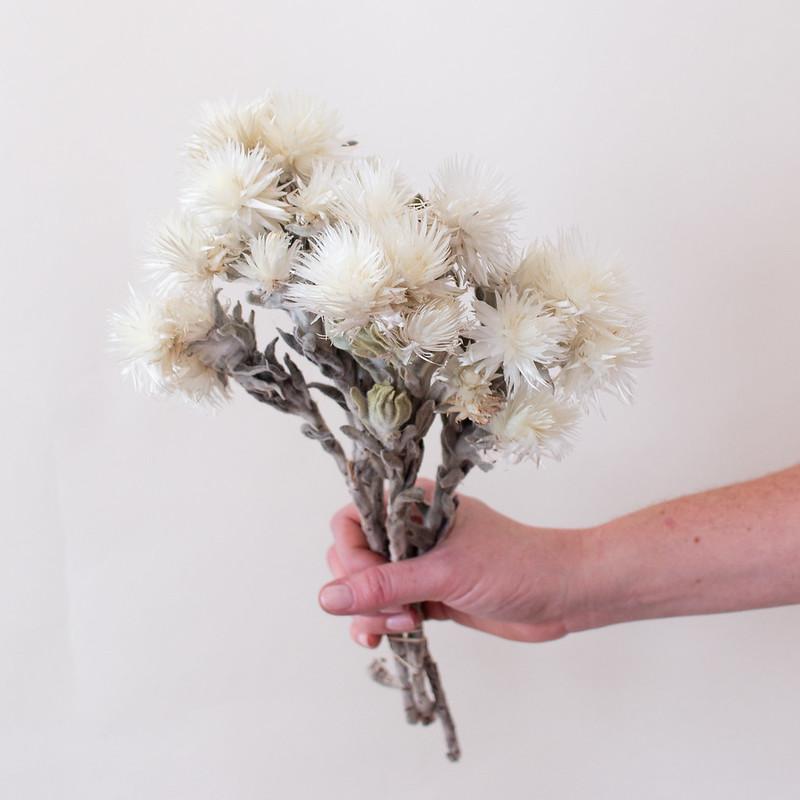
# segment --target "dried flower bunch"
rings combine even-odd
[[[113,317],[113,337],[137,386],[151,392],[183,395],[196,403],[227,399],[233,382],[262,403],[302,418],[302,431],[332,455],[360,512],[370,548],[390,559],[404,559],[426,552],[445,536],[456,512],[458,484],[475,465],[487,469],[498,460],[562,458],[582,414],[596,405],[602,391],[630,399],[634,369],[647,359],[642,317],[632,304],[624,277],[607,265],[593,263],[575,235],[520,248],[512,225],[518,206],[502,177],[469,159],[446,162],[425,193],[414,191],[393,164],[352,156],[352,142],[342,140],[337,115],[305,96],[271,94],[250,104],[212,107],[186,147],[189,178],[177,211],[159,230],[146,265],[153,279],[149,298],[133,294],[127,309]],[[449,758],[458,759],[459,746],[437,668],[421,631],[390,637],[397,675],[378,662],[371,671],[376,679],[401,689],[408,721],[426,724],[438,717],[444,726]],[[290,330],[278,332],[286,348],[315,365],[322,379],[310,382],[288,354],[278,357],[277,339],[260,348],[254,328],[254,309],[280,309],[288,314]],[[416,486],[425,436],[440,417],[442,454],[432,497],[427,500]],[[334,433],[323,418],[314,392],[334,400],[348,421]],[[232,282],[245,286],[251,313],[222,298],[221,291]]]

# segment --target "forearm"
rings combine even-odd
[[[632,620],[752,609],[800,602],[800,465],[763,478],[666,502],[634,513],[585,532],[582,543],[581,566],[567,612],[566,627],[574,631]]]

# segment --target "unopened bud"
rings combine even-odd
[[[377,383],[367,392],[368,419],[369,425],[376,434],[382,439],[388,439],[395,433],[410,419],[413,410],[411,400],[405,392],[396,390],[391,384]]]

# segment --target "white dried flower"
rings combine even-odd
[[[580,238],[574,234],[561,236],[555,244],[545,242],[532,247],[523,259],[513,279],[518,286],[537,290],[573,328],[566,365],[558,374],[556,383],[563,391],[577,399],[596,402],[600,391],[611,391],[625,400],[631,400],[634,384],[632,370],[647,363],[649,350],[645,333],[643,316],[633,307],[630,291],[624,276],[619,270],[598,263],[588,256]]]
[[[166,219],[157,232],[145,263],[145,268],[151,272],[158,282],[161,289],[167,291],[181,284],[200,284],[207,283],[225,270],[225,250],[216,244],[194,217],[185,213],[176,213]]]
[[[532,387],[547,382],[541,372],[558,363],[565,355],[565,341],[570,333],[566,323],[544,304],[540,296],[531,291],[520,292],[512,286],[496,295],[496,308],[483,301],[475,302],[475,313],[479,324],[466,335],[473,340],[463,358],[464,364],[474,364],[487,375],[492,376],[501,368],[510,392],[515,392],[523,382]]]
[[[455,412],[457,420],[469,419],[481,426],[486,425],[494,414],[499,410],[502,404],[502,398],[493,392],[488,377],[473,367],[460,365],[456,358],[449,360],[439,377],[445,380],[446,389],[443,401],[451,414]]]
[[[271,292],[280,284],[288,281],[291,275],[297,248],[291,244],[291,239],[287,234],[270,232],[250,240],[248,251],[244,252],[241,259],[233,264],[233,268],[242,276],[258,284],[265,292]]]
[[[282,167],[305,177],[311,175],[313,162],[317,159],[334,156],[341,145],[341,127],[338,114],[319,101],[299,93],[273,94],[266,110],[262,136],[265,149]]]
[[[377,226],[404,214],[414,196],[413,191],[394,165],[389,165],[375,158],[345,162],[338,174],[337,190],[338,198],[338,217]]]
[[[455,158],[446,162],[435,177],[429,205],[452,233],[452,248],[469,275],[479,286],[492,286],[502,283],[514,265],[512,225],[518,206],[503,177],[480,163]]]
[[[393,287],[391,270],[373,232],[364,226],[337,225],[326,229],[316,240],[311,251],[302,255],[294,273],[305,282],[290,283],[287,292],[288,298],[305,310],[323,317],[332,335],[341,334],[366,325],[374,318],[393,314],[393,305],[403,301],[403,290]]]
[[[380,223],[377,227],[378,234],[389,262],[399,283],[411,290],[420,289],[442,277],[451,267],[449,247],[449,236],[435,220],[407,209],[399,216],[392,216]]]
[[[558,399],[549,390],[534,390],[526,388],[512,396],[501,410],[493,416],[487,427],[493,436],[495,443],[502,455],[514,462],[527,458],[539,463],[541,457],[545,456],[560,460],[568,450],[580,416],[579,409]]]
[[[411,311],[404,319],[398,333],[398,338],[402,348],[406,349],[406,354],[429,358],[434,353],[453,352],[459,347],[461,334],[467,325],[467,310],[457,297],[432,300]]]
[[[308,225],[331,224],[336,218],[337,190],[341,166],[339,162],[328,159],[317,159],[312,164],[311,175],[307,180],[300,177],[296,178],[297,189],[287,198],[294,209],[300,225]]]
[[[281,171],[260,148],[247,152],[241,144],[229,141],[208,153],[207,158],[192,162],[193,171],[191,183],[184,194],[184,203],[203,225],[230,246],[257,236],[264,230],[281,231],[281,224],[289,219],[283,196],[284,192],[278,185]]]
[[[270,104],[270,96],[266,96],[248,104],[237,104],[233,102],[222,102],[206,105],[203,109],[203,116],[197,130],[192,136],[186,146],[186,152],[191,158],[204,159],[213,151],[230,142],[241,144],[246,151],[264,146],[264,128]]]
[[[215,325],[211,293],[206,291],[188,291],[169,296],[144,299],[131,290],[131,298],[125,310],[112,316],[112,341],[121,354],[125,365],[123,371],[132,378],[136,387],[151,393],[180,394],[195,402],[217,402],[226,395],[225,381],[219,373],[203,364],[197,356],[191,353],[191,345],[205,338]]]

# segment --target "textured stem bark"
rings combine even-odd
[[[431,365],[430,373],[409,374],[408,388],[414,398],[414,419],[386,441],[379,441],[351,400],[351,387],[366,395],[374,381],[393,377],[375,373],[372,361],[359,361],[345,351],[333,347],[325,337],[320,322],[298,312],[293,316],[296,326],[294,333],[280,332],[285,344],[314,363],[332,384],[309,383],[288,355],[281,362],[276,358],[274,341],[262,353],[256,349],[252,323],[245,323],[238,309],[230,321],[229,337],[236,335],[241,343],[243,356],[225,372],[258,401],[304,419],[303,434],[317,441],[332,456],[343,475],[360,516],[369,548],[386,559],[399,560],[424,554],[447,534],[456,511],[455,489],[472,465],[458,444],[467,431],[465,426],[442,417],[442,458],[431,503],[422,503],[415,485],[424,450],[424,439],[434,417],[434,401],[426,397],[435,365]],[[421,626],[411,633],[387,636],[395,661],[396,679],[391,678],[381,661],[371,667],[372,676],[383,684],[400,687],[408,722],[428,724],[438,717],[444,728],[448,758],[454,761],[460,757],[460,747],[438,669]],[[350,425],[341,428],[353,441],[353,457],[348,458],[338,439],[331,431],[310,392],[311,387],[323,393],[344,409]],[[207,353],[210,359],[220,352],[218,337],[208,343]]]

